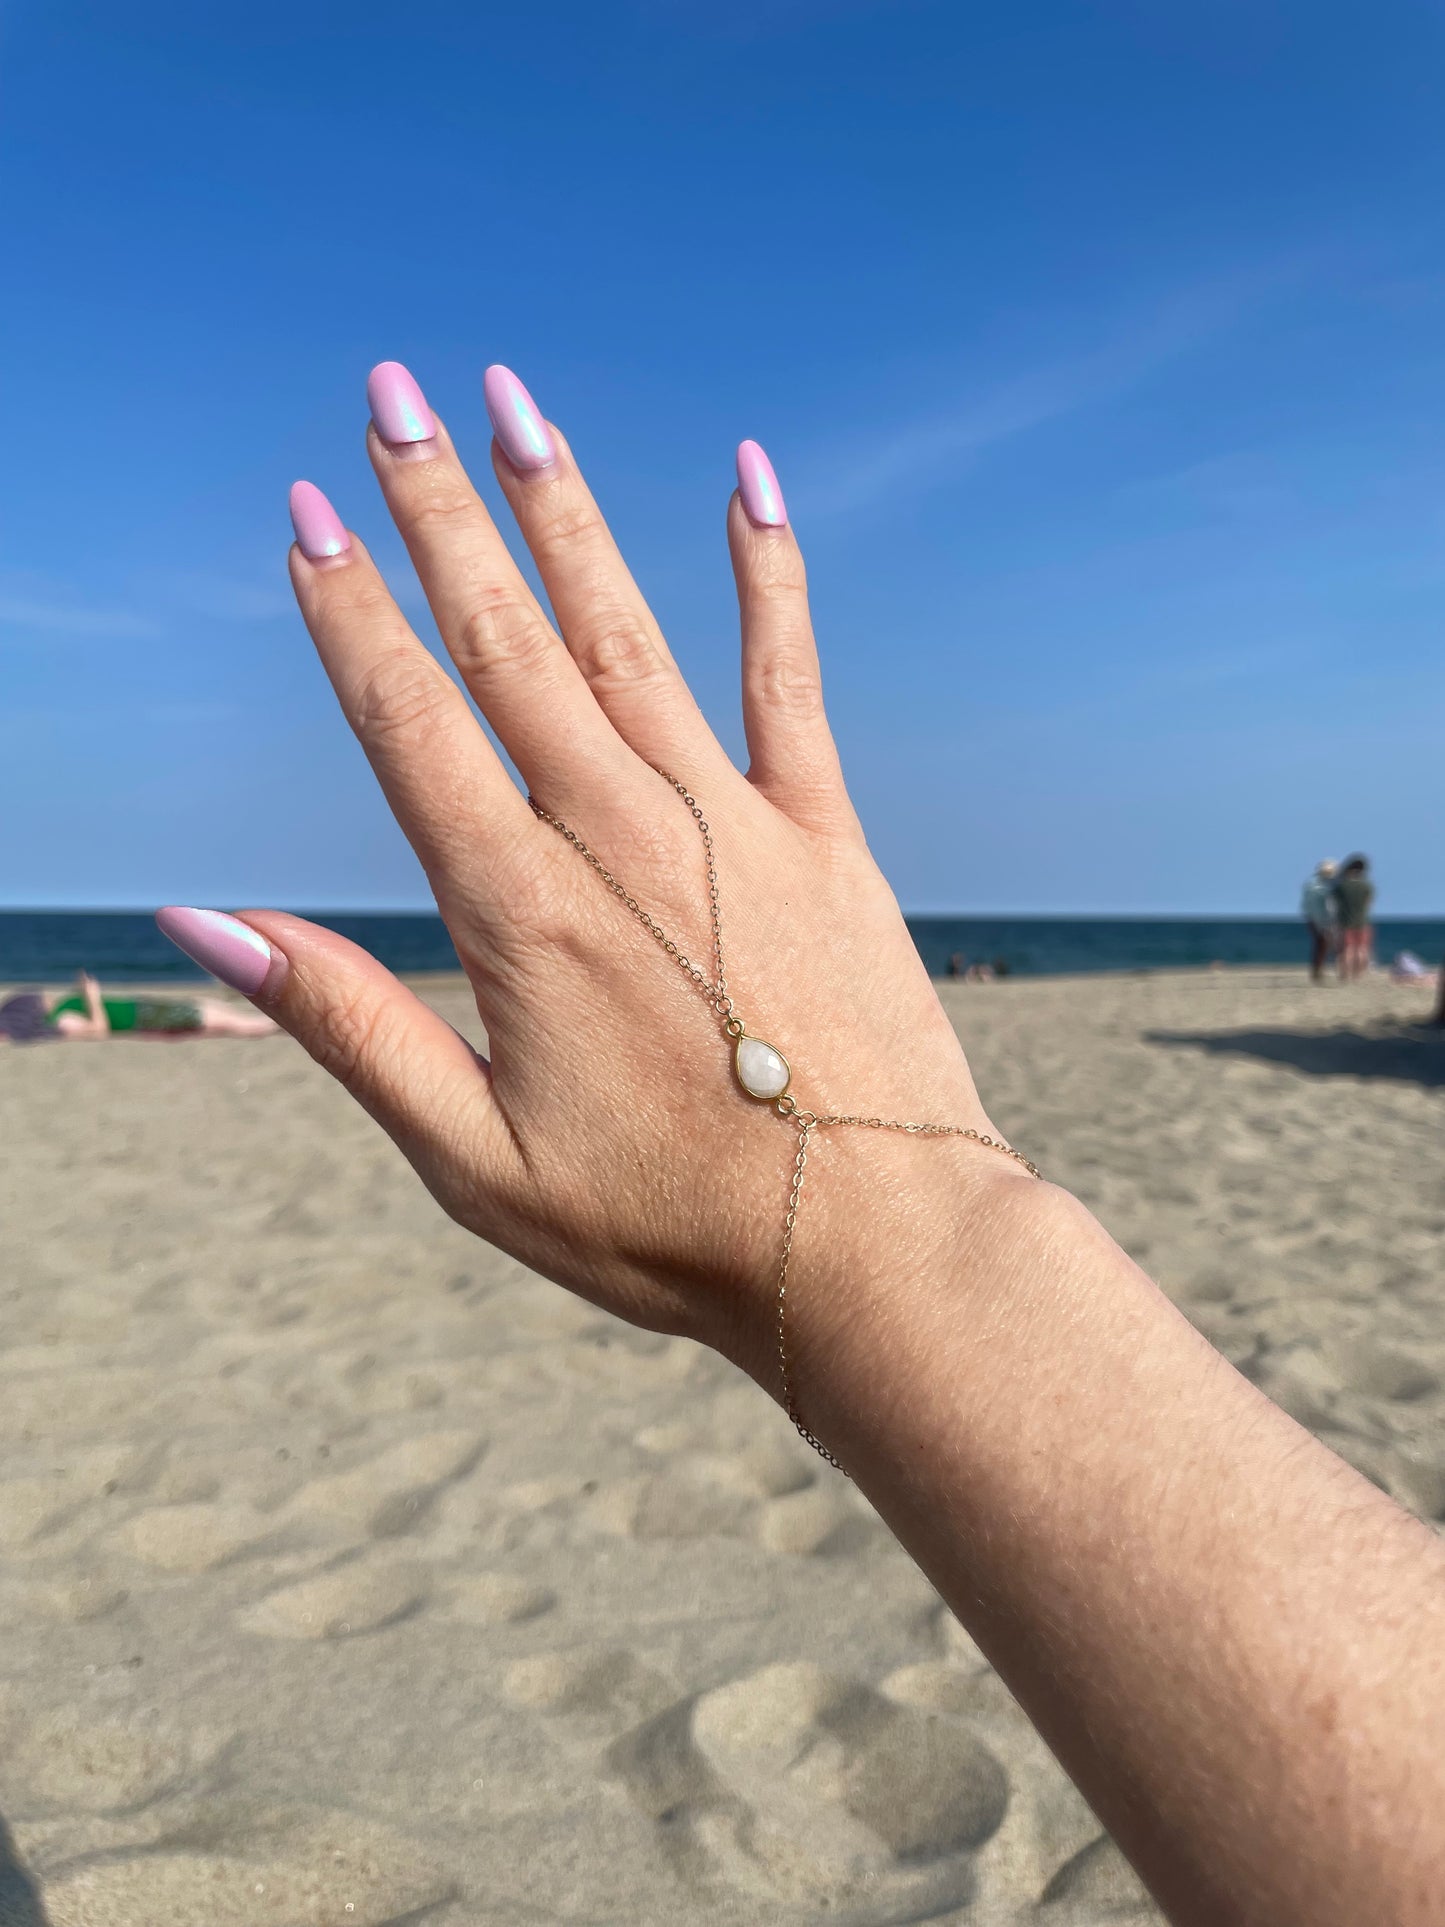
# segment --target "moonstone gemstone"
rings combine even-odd
[[[740,1082],[748,1093],[761,1100],[773,1100],[783,1095],[790,1080],[789,1067],[780,1053],[770,1045],[759,1039],[745,1035],[736,1040],[735,1067]]]

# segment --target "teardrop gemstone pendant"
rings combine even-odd
[[[744,1033],[737,1038],[735,1049],[735,1070],[739,1082],[747,1094],[761,1101],[772,1102],[782,1097],[787,1091],[791,1075],[787,1060],[770,1044]]]

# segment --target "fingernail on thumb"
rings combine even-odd
[[[166,906],[155,914],[156,925],[184,954],[229,987],[249,997],[255,995],[267,980],[275,953],[265,937],[236,918],[218,911],[190,907]]]

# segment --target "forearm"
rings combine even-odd
[[[953,1265],[926,1281],[865,1287],[817,1347],[808,1409],[812,1421],[971,1631],[1176,1921],[1350,1927],[1367,1918],[1424,1926],[1445,1880],[1440,1734],[1445,1728],[1445,1556],[1432,1535],[1295,1425],[1217,1355],[1073,1200],[1049,1188],[1006,1183],[991,1206],[975,1194]]]

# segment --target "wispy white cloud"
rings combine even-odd
[[[294,612],[295,604],[286,583],[284,569],[273,569],[265,579],[238,577],[203,571],[168,571],[154,577],[156,592],[184,614],[214,621],[235,622],[269,621]]]
[[[797,496],[811,519],[847,515],[904,490],[921,490],[963,472],[988,451],[1053,422],[1112,401],[1148,379],[1157,370],[1231,326],[1260,301],[1301,276],[1305,263],[1290,261],[1255,274],[1228,278],[1175,292],[1112,325],[1099,347],[1003,375],[991,386],[946,399],[939,407],[886,432],[867,434],[819,455],[802,470]]]
[[[0,592],[0,627],[74,639],[101,638],[119,640],[153,639],[163,633],[162,625],[150,617],[131,611],[91,606],[71,601],[10,595]]]
[[[17,639],[28,631],[33,637],[133,641],[153,640],[175,629],[199,622],[244,624],[271,621],[294,612],[295,605],[284,578],[268,579],[258,573],[234,576],[217,572],[164,569],[142,572],[128,584],[138,606],[127,607],[88,598],[83,588],[34,573],[10,570],[0,575],[0,628]]]
[[[1289,450],[1263,448],[1238,450],[1192,462],[1171,471],[1128,482],[1115,491],[1120,501],[1177,504],[1217,517],[1254,522],[1276,519],[1300,508],[1310,479],[1306,455],[1292,456]]]

